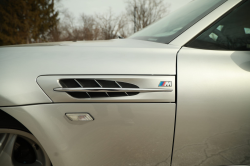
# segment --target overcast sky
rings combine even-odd
[[[119,14],[125,11],[125,4],[126,6],[125,0],[61,0],[61,6],[64,8],[68,8],[71,13],[76,17],[79,17],[81,13],[89,14],[102,13],[106,12],[110,6],[115,14]],[[187,3],[192,0],[164,0],[165,2],[171,4],[171,8],[170,9],[171,11],[175,10],[183,5]]]

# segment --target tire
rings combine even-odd
[[[38,165],[45,166],[51,166],[51,163],[47,154],[37,139],[31,133],[27,128],[18,121],[6,113],[0,110],[0,165],[3,166],[40,166]]]

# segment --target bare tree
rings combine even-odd
[[[51,30],[49,35],[48,36],[48,41],[60,41],[61,40],[60,36],[61,38],[61,33],[62,33],[60,28],[59,27],[59,21],[56,26]]]
[[[100,39],[101,31],[101,30],[97,24],[93,30],[93,40],[99,40]]]
[[[137,31],[142,29],[149,25],[158,20],[168,13],[170,6],[169,4],[165,4],[164,1],[165,0],[126,0],[127,6],[126,5],[126,10],[128,17],[129,21],[133,22],[134,24],[134,9],[136,6],[136,27]]]
[[[61,11],[62,17],[62,19],[61,19],[59,27],[61,31],[61,35],[60,37],[62,41],[70,41],[74,40],[74,41],[78,39],[79,35],[79,31],[74,22],[75,18],[74,19],[73,14],[68,11],[68,9],[65,9]]]
[[[102,14],[97,15],[96,13],[96,17],[98,21],[101,32],[102,39],[106,40],[111,39],[112,39],[116,38],[120,30],[121,31],[126,27],[127,23],[127,19],[125,15],[123,14],[122,14],[118,16],[114,16],[114,15],[111,8],[109,8],[109,9],[106,13],[101,15]]]
[[[128,36],[128,22],[126,14],[114,15],[111,8],[105,13],[98,14],[92,15],[81,14],[76,24],[75,19],[73,15],[68,9],[60,7],[60,19],[57,24],[55,28],[50,31],[49,41],[65,41],[88,40],[99,40],[101,39],[106,40],[116,38],[118,35],[124,37]],[[57,0],[55,1],[61,1]]]
[[[121,30],[120,28],[119,35],[119,36],[124,38],[128,37],[129,31],[129,30],[128,26],[123,27]]]
[[[93,16],[89,15],[87,15],[83,13],[84,14],[81,14],[80,18],[80,22],[82,22],[82,24],[80,28],[81,30],[81,34],[82,40],[94,40],[98,39],[98,31],[97,32],[98,27],[97,23]],[[97,34],[95,34],[96,32]]]

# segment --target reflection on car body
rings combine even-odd
[[[250,164],[250,158],[250,89],[250,24],[249,20],[250,10],[250,0],[195,0],[183,7],[126,39],[121,39],[97,42],[72,42],[37,44],[20,47],[0,47],[0,73],[1,77],[0,96],[0,165],[17,166],[25,164],[49,166],[51,162],[55,166],[78,166],[82,165],[91,166],[156,166],[231,165]],[[28,157],[23,157],[24,151]]]

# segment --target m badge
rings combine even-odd
[[[159,85],[159,87],[172,87],[172,82],[170,81],[161,81]]]

